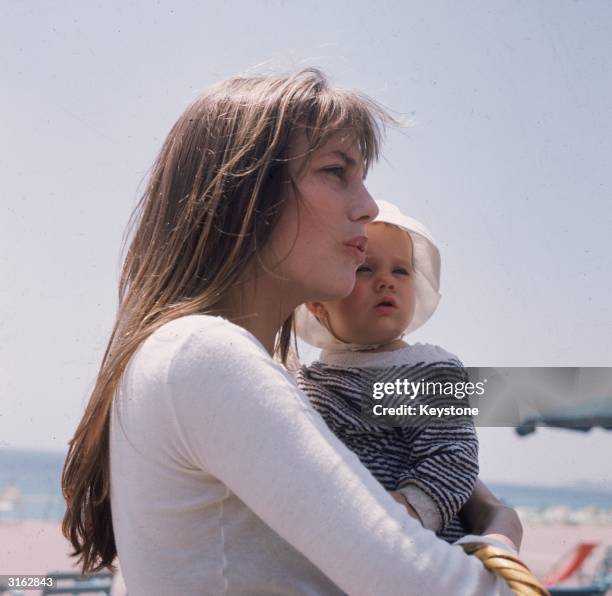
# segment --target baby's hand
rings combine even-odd
[[[404,506],[410,516],[414,518],[421,523],[422,522],[419,516],[415,510],[410,504],[403,494],[399,492],[395,491],[388,491],[391,496],[399,503]]]

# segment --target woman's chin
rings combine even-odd
[[[350,295],[354,287],[355,281],[355,276],[353,275],[346,279],[339,277],[334,280],[330,280],[330,283],[324,288],[319,288],[318,297],[310,301],[330,302],[344,299]]]

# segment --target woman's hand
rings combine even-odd
[[[502,503],[485,485],[481,480],[477,479],[474,489],[470,497],[460,512],[461,517],[472,533],[494,538],[514,548],[518,552],[522,539],[523,532],[522,525],[516,511]]]
[[[408,514],[414,518],[421,523],[422,522],[419,516],[415,510],[401,492],[393,491],[387,491],[391,496],[407,510]]]

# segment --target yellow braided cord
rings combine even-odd
[[[502,549],[488,545],[481,544],[479,545],[467,545],[466,552],[475,556],[480,559],[486,568],[491,572],[503,578],[515,594],[522,596],[550,596],[550,593],[540,583],[531,572],[527,566],[517,557]]]

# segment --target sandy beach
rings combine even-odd
[[[70,569],[73,563],[69,556],[69,545],[61,534],[59,523],[52,522],[22,521],[22,522],[0,522],[0,574],[44,574],[49,571]],[[592,541],[601,544],[584,566],[589,573],[596,567],[602,557],[606,545],[612,545],[612,525],[584,525],[546,524],[539,522],[526,522],[521,556],[536,575],[541,576],[554,564],[577,544],[582,541]],[[119,577],[113,593],[117,595],[124,593]]]

